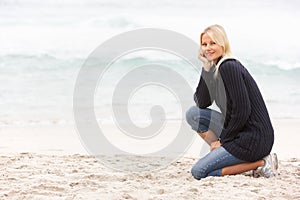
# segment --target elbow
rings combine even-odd
[[[210,102],[208,103],[199,103],[198,106],[199,108],[204,109],[210,106],[211,106],[212,103]]]
[[[210,106],[211,104],[212,106],[212,104],[211,100],[206,98],[207,99],[201,98],[197,98],[197,97],[196,93],[194,96],[194,100],[196,104],[199,108],[204,109]]]
[[[204,109],[212,105],[212,102],[210,101],[204,101],[198,100],[200,101],[195,101],[196,104],[199,108]]]
[[[251,114],[252,111],[251,107],[250,102],[247,101],[245,102],[236,109],[235,110],[234,112],[238,120],[239,119],[241,121],[246,122],[249,118]]]

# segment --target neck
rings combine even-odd
[[[214,61],[213,62],[216,66],[218,63],[222,58],[222,56],[221,56]]]

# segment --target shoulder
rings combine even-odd
[[[233,79],[240,78],[244,76],[246,71],[245,67],[237,60],[235,59],[227,59],[220,64],[219,69],[219,73],[223,80],[223,81],[229,78],[229,79]]]
[[[220,64],[219,68],[220,72],[229,71],[241,71],[245,68],[244,67],[238,60],[234,59],[228,59],[224,61]]]

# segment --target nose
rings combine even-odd
[[[211,50],[211,45],[208,44],[208,45],[202,47],[202,49],[204,52],[207,51]]]
[[[209,50],[210,50],[212,46],[209,44],[207,44],[206,49]]]

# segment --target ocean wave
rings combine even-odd
[[[54,55],[48,54],[9,54],[0,56],[0,68],[5,69],[18,70],[31,69],[50,70],[75,69],[79,69],[86,60],[93,58],[81,57],[62,57]],[[267,61],[266,60],[260,61],[257,59],[245,59],[241,59],[242,64],[252,72],[256,74],[275,75],[282,74],[295,76],[296,75],[300,75],[300,63],[290,62],[285,60],[281,60]],[[167,55],[165,51],[159,55],[159,53],[151,54],[147,53],[143,54],[143,52],[135,56],[126,56],[117,60],[118,64],[124,66],[137,66],[153,62],[158,63],[165,65],[171,65],[178,66],[186,64],[186,60],[183,59],[175,55]],[[95,63],[101,64],[101,60],[95,59]],[[199,70],[201,67],[199,65]]]
[[[2,36],[0,40],[0,53],[13,53],[22,54],[28,51],[39,53],[59,52],[64,56],[68,54],[86,55],[97,45],[114,35],[139,27],[149,27],[164,28],[177,31],[192,38],[198,42],[199,32],[207,25],[221,18],[221,23],[228,31],[230,38],[237,44],[234,49],[245,49],[249,52],[270,52],[269,54],[280,56],[285,53],[299,52],[300,45],[296,42],[300,31],[294,30],[289,33],[289,38],[297,38],[292,42],[287,42],[283,40],[277,40],[285,33],[284,30],[289,30],[299,24],[299,15],[295,1],[288,4],[278,1],[260,1],[256,0],[247,2],[233,1],[225,10],[222,1],[214,2],[201,2],[194,0],[185,2],[179,0],[173,1],[167,0],[157,1],[143,0],[139,1],[133,0],[124,1],[120,0],[89,0],[85,1],[79,0],[68,0],[64,1],[54,0],[39,1],[35,0],[16,0],[12,1],[2,0],[0,4],[0,23]],[[298,68],[300,64],[295,62],[281,63],[275,61],[275,65],[286,68]],[[226,17],[230,8],[239,18]],[[202,8],[214,6],[214,16],[210,10]],[[253,23],[253,16],[259,19],[259,23]],[[243,21],[244,27],[235,20]],[[262,30],[266,30],[259,33],[252,30]],[[293,55],[297,60],[300,55]],[[269,28],[264,28],[267,23]],[[250,8],[252,12],[247,12]]]
[[[295,76],[300,75],[300,63],[298,64],[293,62],[285,61],[287,60],[282,60],[272,61],[268,60],[248,59],[241,59],[242,64],[247,68],[253,73],[259,75],[264,75],[275,76],[279,75],[286,76],[290,75]]]
[[[36,70],[43,71],[59,71],[69,69],[79,69],[79,67],[83,64],[84,60],[81,58],[71,58],[73,59],[65,58],[65,59],[53,56],[47,54],[33,55],[27,55],[11,54],[13,55],[8,55],[0,56],[0,67],[3,71],[2,70],[3,73],[8,72],[25,72],[29,73]]]

